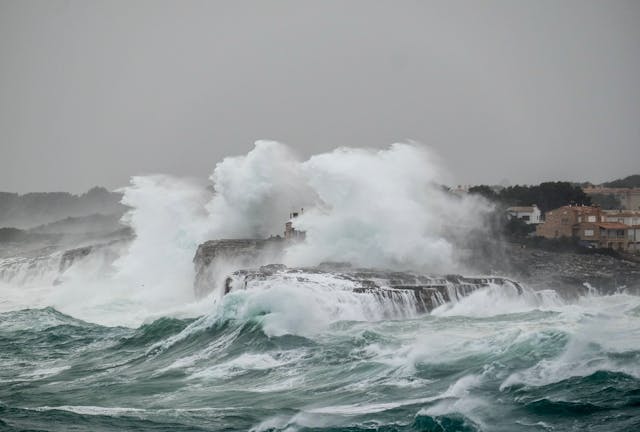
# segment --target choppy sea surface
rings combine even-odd
[[[640,431],[640,297],[625,294],[585,296],[571,301],[562,300],[550,290],[525,296],[506,295],[495,288],[481,290],[455,304],[442,306],[429,314],[376,314],[347,313],[343,300],[319,304],[316,292],[273,284],[267,290],[231,293],[198,318],[182,319],[162,317],[138,326],[99,325],[51,308],[7,310],[0,314],[0,430],[59,431],[245,431]]]

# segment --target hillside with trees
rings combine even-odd
[[[529,206],[535,203],[540,209],[543,212],[569,204],[584,205],[589,205],[592,203],[590,197],[585,194],[581,187],[568,182],[545,182],[538,185],[528,186],[521,186],[519,185],[503,188],[497,191],[492,187],[485,185],[476,186],[469,188],[469,193],[482,195],[489,200],[500,204],[506,207],[513,206]]]
[[[0,227],[12,227],[24,229],[46,224],[70,217],[75,218],[98,214],[103,215],[121,215],[127,208],[120,203],[122,194],[110,191],[101,187],[94,187],[84,194],[76,195],[65,192],[39,193],[29,193],[21,195],[16,193],[0,192]]]

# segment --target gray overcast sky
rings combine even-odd
[[[342,145],[380,147],[409,138],[434,146],[452,174],[451,183],[496,183],[506,178],[512,183],[533,183],[553,179],[600,181],[640,172],[640,1],[351,1],[12,1],[0,0],[0,190],[16,191],[53,190],[83,191],[96,184],[112,188],[126,184],[130,175],[156,172],[205,177],[223,156],[247,152],[255,139],[268,138],[288,143],[304,157]]]

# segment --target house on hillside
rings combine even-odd
[[[551,238],[572,237],[574,233],[574,226],[581,223],[594,223],[601,222],[601,210],[599,207],[587,206],[576,206],[568,205],[546,212],[545,217],[545,222],[536,226],[536,235],[547,238]]]
[[[542,214],[540,210],[535,203],[530,206],[520,206],[510,207],[506,210],[507,214],[510,219],[516,218],[522,220],[528,224],[538,224],[542,222]]]
[[[536,227],[536,235],[547,238],[553,238],[570,237],[579,239],[585,244],[600,248],[609,248],[622,251],[640,251],[640,225],[634,225],[634,216],[627,219],[623,216],[619,217],[613,216],[611,212],[607,212],[596,206],[573,206],[569,205],[552,210],[545,214],[545,222]],[[630,222],[629,225],[623,222]]]

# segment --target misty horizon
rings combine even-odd
[[[460,186],[465,187],[481,186],[500,187],[525,186],[533,186],[541,183],[556,182],[565,182],[573,184],[580,184],[589,183],[597,186],[617,180],[636,175],[638,173],[629,173],[611,178],[607,178],[600,182],[596,182],[586,179],[580,181],[562,178],[550,179],[544,179],[537,183],[532,183],[514,182],[507,178],[503,178],[500,182],[492,183],[442,183],[443,186],[454,189]],[[15,194],[22,196],[29,194],[48,194],[67,193],[76,196],[80,196],[85,195],[95,189],[105,189],[110,192],[120,193],[128,186],[134,177],[143,176],[167,175],[163,173],[138,173],[130,177],[128,182],[111,188],[104,185],[98,184],[90,185],[86,190],[34,190],[22,191],[0,190],[0,193],[6,193]],[[183,178],[200,184],[204,186],[214,186],[208,175],[203,177],[185,176],[171,176],[178,178]]]

